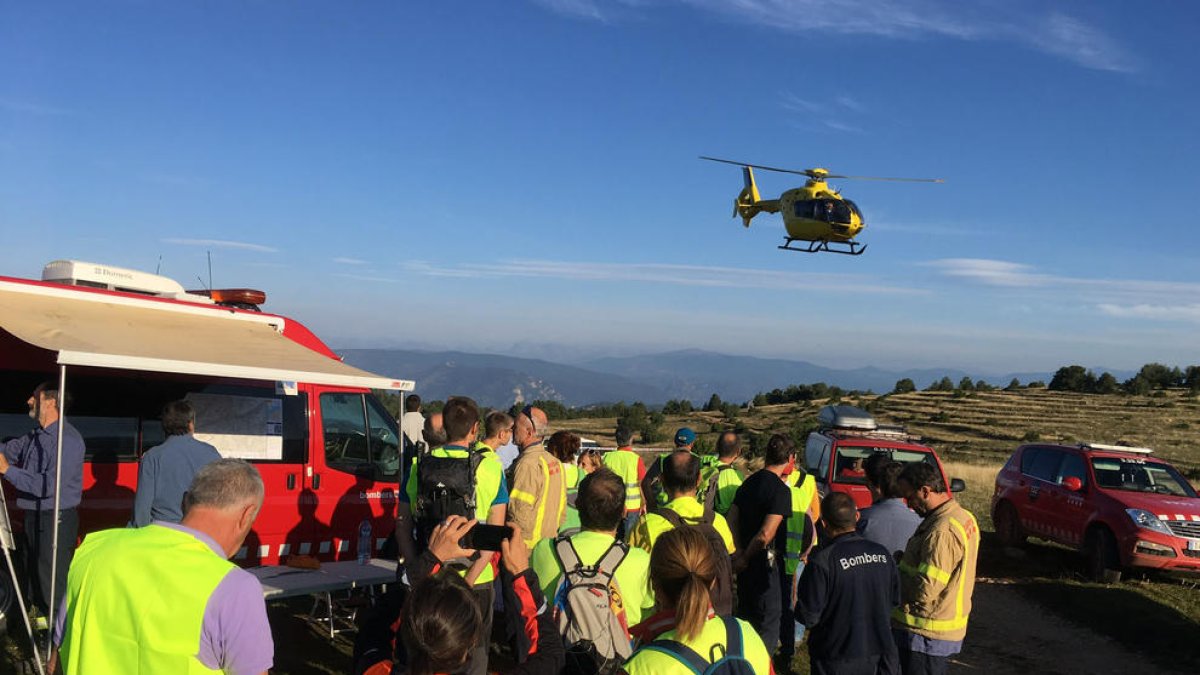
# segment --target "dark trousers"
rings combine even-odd
[[[462,672],[466,675],[485,675],[489,672],[488,668],[489,648],[491,638],[495,597],[495,581],[484,585],[474,587],[473,592],[476,602],[483,616],[483,626],[479,642],[471,652],[465,668]]]
[[[758,564],[752,563],[737,576],[737,617],[747,621],[753,626],[763,642],[768,654],[773,654],[779,644],[782,609],[782,597],[780,587],[780,575],[774,565]]]
[[[948,666],[948,656],[934,656],[909,649],[905,644],[898,645],[900,666],[903,675],[946,675]]]
[[[836,660],[825,660],[817,658],[810,658],[811,675],[899,675],[900,671],[894,653],[880,656],[859,657]]]
[[[618,527],[617,539],[623,541],[628,541],[629,535],[640,517],[640,512],[627,513],[627,514],[619,524]]]
[[[26,511],[24,519],[25,528],[22,559],[24,563],[26,600],[34,604],[46,616],[52,603],[56,613],[60,611],[62,600],[65,594],[68,569],[74,553],[78,529],[78,518],[75,508],[61,510],[58,522],[57,570],[52,594],[51,589],[52,565],[55,559],[53,544],[53,528],[54,515],[52,510]]]
[[[779,635],[780,643],[779,654],[791,658],[795,653],[796,627],[793,604],[791,599],[794,581],[794,577],[787,573],[784,565],[779,565],[778,570],[780,581],[781,615],[779,623]]]

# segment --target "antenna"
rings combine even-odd
[[[211,254],[211,250],[207,251],[208,265],[208,270],[209,282],[208,287],[210,291],[213,287],[212,273]]]
[[[161,253],[158,258],[158,262],[156,266],[156,270],[155,274],[157,275],[160,274],[162,258],[162,257]]]

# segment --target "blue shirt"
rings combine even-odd
[[[147,451],[140,460],[137,487],[131,526],[142,527],[156,520],[177,523],[182,520],[182,499],[198,470],[210,462],[220,459],[221,455],[212,445],[198,440],[189,434],[170,436],[164,443]]]
[[[906,548],[907,543],[921,522],[921,517],[907,507],[903,499],[893,498],[883,500],[862,511],[857,527],[858,533],[864,538],[882,545],[895,557],[897,551],[903,552]]]
[[[57,421],[44,428],[37,428],[22,436],[3,444],[2,450],[10,465],[3,477],[17,490],[16,503],[19,508],[28,511],[53,511],[57,477],[57,438],[60,425]],[[82,491],[82,479],[85,445],[81,435],[69,422],[63,425],[62,454],[63,471],[60,504],[62,509],[76,508],[80,502]]]

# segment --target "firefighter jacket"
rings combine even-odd
[[[520,526],[527,546],[532,550],[539,540],[556,536],[565,521],[566,499],[566,482],[562,466],[559,460],[545,450],[544,445],[540,442],[524,449],[511,467],[510,496],[508,519]]]
[[[975,517],[952,498],[927,514],[910,539],[899,564],[901,580],[901,605],[893,611],[893,621],[897,628],[929,638],[946,641],[961,641],[965,636],[974,585],[980,536]]]

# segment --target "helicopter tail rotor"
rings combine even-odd
[[[742,216],[744,226],[748,228],[753,217],[761,211],[757,203],[762,200],[756,185],[753,174],[753,169],[747,166],[743,166],[744,187],[735,200],[733,216]]]

